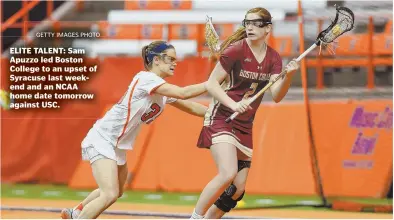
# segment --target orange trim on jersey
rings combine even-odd
[[[131,106],[131,102],[133,94],[135,87],[139,80],[138,78],[137,80],[133,86],[129,97],[128,104],[128,111],[125,125],[124,126],[121,134],[118,138],[117,140],[116,147],[117,147],[119,141],[124,134],[126,130],[130,116]]]
[[[155,87],[150,91],[149,95],[153,95],[151,94],[154,93],[157,88],[166,83],[164,82],[160,84]]]

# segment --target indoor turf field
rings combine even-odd
[[[89,190],[75,190],[62,186],[26,184],[11,185],[3,184],[1,188],[1,218],[30,218],[35,219],[52,218],[59,218],[59,213],[62,208],[76,206],[89,192]],[[333,211],[326,208],[303,207],[283,208],[274,207],[277,206],[292,205],[319,204],[319,200],[317,197],[297,196],[273,196],[247,195],[240,204],[227,218],[331,218],[394,219],[392,214]],[[188,218],[198,197],[196,193],[137,192],[133,191],[127,191],[105,214],[99,217],[108,219],[115,218]],[[377,199],[354,199],[348,198],[348,200],[377,204],[391,204],[393,200]]]

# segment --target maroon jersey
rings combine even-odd
[[[220,58],[220,62],[224,69],[228,74],[227,78],[222,84],[222,86],[229,97],[238,102],[244,98],[248,98],[252,97],[266,85],[273,74],[279,74],[282,70],[282,60],[279,54],[275,50],[268,46],[264,60],[260,64],[256,59],[245,39],[243,39],[234,43],[224,50]],[[248,111],[243,114],[237,116],[232,122],[233,126],[245,132],[250,133],[255,115],[263,97],[262,95],[250,105],[253,109]],[[231,109],[220,103],[215,99],[211,104],[209,109],[205,117],[204,125],[207,126],[212,125],[217,120],[222,121],[234,113]]]

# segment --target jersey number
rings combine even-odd
[[[154,117],[158,114],[160,113],[161,108],[158,104],[154,103],[153,103],[150,108],[151,110],[150,112],[146,113],[143,115],[142,115],[141,119],[144,123],[145,122]]]
[[[255,93],[258,86],[258,83],[252,83],[250,87],[251,90],[245,93],[243,97],[243,99],[247,99],[248,97],[253,95]]]

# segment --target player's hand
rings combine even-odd
[[[293,73],[297,70],[299,69],[299,62],[298,62],[294,59],[288,64],[287,64],[285,68],[287,73]]]
[[[241,114],[247,111],[247,110],[251,110],[252,108],[250,107],[248,101],[249,103],[248,99],[244,99],[236,103],[235,104],[232,108],[233,111],[236,112],[240,113]]]

